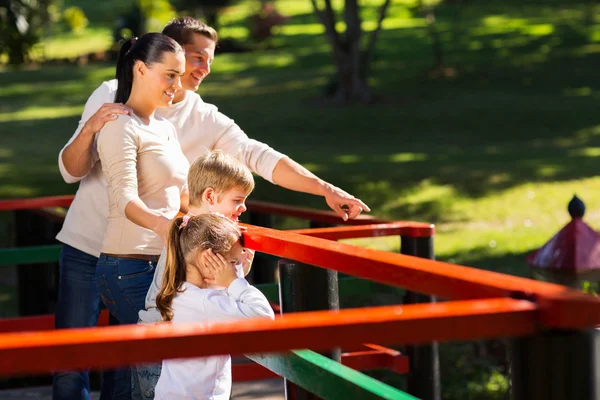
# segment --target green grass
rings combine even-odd
[[[600,227],[600,178],[596,172],[600,154],[600,79],[596,70],[600,60],[600,9],[584,1],[470,2],[465,6],[444,6],[438,9],[438,24],[446,53],[446,64],[457,72],[453,78],[433,79],[430,74],[432,55],[424,20],[412,16],[409,2],[394,0],[378,44],[371,84],[384,99],[382,105],[339,107],[326,106],[318,100],[333,71],[328,45],[307,1],[278,0],[278,8],[293,19],[280,29],[272,51],[218,55],[211,75],[202,86],[199,93],[242,126],[248,134],[291,156],[325,179],[364,199],[373,209],[373,214],[391,219],[427,221],[437,224],[436,251],[438,259],[519,275],[528,275],[525,255],[544,243],[568,221],[567,204],[575,192],[585,201],[588,211],[585,220],[594,227]],[[76,186],[63,184],[56,166],[57,153],[73,132],[86,99],[102,80],[113,77],[113,65],[94,65],[85,67],[49,67],[0,72],[0,198],[75,193]],[[259,180],[253,199],[324,208],[324,201],[315,197],[289,192]],[[247,15],[253,4],[242,4],[223,14],[221,36],[245,37]],[[479,380],[483,394],[468,398],[485,398],[496,387],[504,388],[493,371]],[[397,251],[398,238],[351,241],[366,246]],[[111,10],[107,2],[86,2],[86,15],[101,18],[97,6]],[[75,38],[53,38],[59,47],[80,46]],[[365,6],[364,15],[374,19],[376,0]],[[102,20],[90,20],[100,33]]]
[[[595,67],[600,49],[599,24],[584,25],[587,3],[531,3],[521,6],[494,1],[483,6],[439,8],[438,21],[450,66],[458,72],[456,78],[439,80],[429,78],[430,44],[421,19],[413,18],[407,2],[393,1],[378,47],[372,80],[373,88],[387,100],[379,106],[326,107],[317,100],[332,72],[327,44],[307,2],[280,1],[281,12],[293,17],[276,38],[277,49],[258,53],[218,55],[212,73],[200,91],[205,100],[217,104],[223,112],[235,119],[250,135],[286,153],[326,179],[359,196],[373,207],[373,213],[385,217],[433,222],[438,225],[437,254],[442,259],[525,275],[524,254],[543,243],[567,221],[566,204],[575,192],[588,204],[587,222],[597,226],[600,221],[596,162],[600,152],[600,123],[597,117],[600,95]],[[112,78],[114,66],[96,65],[85,67],[53,67],[0,73],[0,121],[5,132],[0,150],[0,197],[34,196],[75,192],[76,187],[62,183],[56,168],[56,155],[74,129],[86,98],[102,80]],[[260,182],[253,198],[322,207],[321,199],[294,193]],[[241,29],[252,4],[240,4],[223,14],[223,31]],[[52,39],[58,48],[77,49],[77,38],[69,35]],[[383,248],[395,248],[396,239],[366,243]],[[374,7],[365,7],[365,15],[373,15]],[[86,14],[99,14],[91,9]]]

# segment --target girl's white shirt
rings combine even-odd
[[[274,313],[266,298],[259,290],[252,286],[243,278],[236,278],[227,289],[220,289],[212,288],[202,289],[186,281],[182,287],[183,291],[173,299],[172,308],[174,315],[173,324],[230,320],[258,317],[274,319]],[[155,390],[155,399],[194,399],[229,400],[232,382],[231,373],[231,357],[227,355],[198,358],[163,360],[161,374]],[[210,342],[205,344],[210,347]]]

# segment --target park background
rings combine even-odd
[[[585,221],[593,227],[600,226],[600,179],[596,176],[600,146],[600,4],[595,0],[359,0],[363,49],[367,48],[385,2],[387,7],[370,60],[367,82],[371,93],[350,98],[334,94],[337,81],[331,46],[312,0],[240,1],[162,0],[10,0],[0,4],[0,199],[74,194],[78,186],[64,184],[58,171],[57,154],[76,128],[85,100],[101,82],[114,77],[114,50],[120,36],[159,30],[175,15],[193,15],[216,24],[221,40],[210,76],[200,86],[199,95],[236,121],[249,136],[273,146],[320,176],[367,202],[376,217],[436,223],[435,252],[439,260],[528,277],[527,254],[543,244],[569,220],[566,205],[575,193],[588,205]],[[443,399],[504,399],[509,391],[505,344],[502,340],[442,345]],[[287,191],[259,179],[252,199],[318,208],[327,206],[321,198]],[[15,288],[0,280],[0,317],[14,315]],[[347,26],[345,8],[356,1],[332,1],[341,41]],[[362,245],[398,252],[397,237],[351,241]],[[0,245],[6,245],[10,237],[8,216],[0,214]],[[402,386],[402,382],[380,372],[377,377]],[[294,227],[294,222],[282,221],[282,227]],[[325,1],[313,2],[323,10]]]

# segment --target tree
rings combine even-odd
[[[0,0],[0,53],[7,54],[9,59],[9,63],[13,65],[19,65],[24,63],[28,60],[29,52],[33,46],[39,42],[43,30],[50,17],[50,9],[54,0]]]
[[[361,26],[360,7],[357,0],[345,0],[344,4],[343,17],[346,24],[345,32],[339,32],[336,28],[336,17],[330,0],[324,0],[323,8],[319,7],[316,0],[311,0],[315,14],[319,20],[325,27],[326,36],[332,47],[333,60],[336,68],[336,77],[330,94],[335,102],[343,103],[362,102],[370,102],[373,97],[368,82],[369,73],[374,50],[382,24],[391,0],[384,0],[379,9],[377,26],[370,34],[365,46],[360,46],[363,33]]]

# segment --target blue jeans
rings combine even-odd
[[[95,280],[102,301],[113,317],[115,317],[119,324],[136,324],[138,320],[138,312],[145,307],[145,298],[153,278],[156,262],[109,256],[102,254],[98,261]],[[130,400],[132,395],[132,377],[130,368],[122,368],[115,371],[113,399],[117,400],[122,399]]]
[[[96,327],[101,307],[100,297],[94,281],[95,277],[97,258],[67,245],[63,244],[59,260],[60,272],[57,303],[55,317],[55,329]],[[66,371],[55,374],[53,382],[53,400],[89,400],[90,394],[88,370],[83,371]],[[101,399],[111,399],[114,371],[104,371],[103,378]],[[111,318],[110,324],[116,324],[116,320]]]

